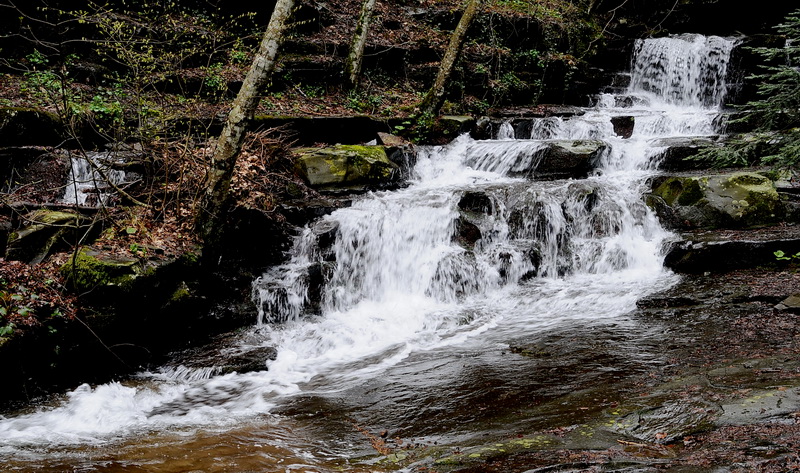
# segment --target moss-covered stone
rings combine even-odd
[[[396,184],[400,176],[400,170],[398,166],[389,160],[383,146],[338,145],[333,147],[321,148],[302,148],[295,151],[297,156],[296,169],[312,186],[318,189],[331,191],[342,190],[361,190],[369,188],[386,188]]]
[[[88,249],[82,249],[60,268],[62,274],[76,292],[85,292],[93,290],[101,286],[117,286],[121,288],[128,288],[133,280],[144,271],[144,267],[137,259],[101,254],[94,250]]]
[[[711,228],[726,227],[747,227],[768,224],[779,221],[786,213],[785,207],[778,194],[774,184],[767,176],[758,173],[738,172],[739,173],[704,176],[672,176],[657,182],[653,194],[664,201],[674,215],[666,216],[663,210],[656,209],[662,217],[668,220],[680,222],[687,227]]]
[[[37,264],[53,252],[73,244],[77,236],[81,235],[90,229],[91,225],[86,218],[78,214],[67,212],[44,210],[37,210],[26,216],[27,226],[9,234],[8,241],[7,258],[11,260],[24,261],[31,264]]]

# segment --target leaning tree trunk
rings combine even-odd
[[[433,85],[418,106],[420,113],[425,114],[436,115],[443,104],[445,93],[445,88],[460,52],[469,27],[480,6],[481,0],[470,0],[456,28],[453,33]]]
[[[358,19],[351,43],[346,65],[346,73],[348,85],[351,89],[355,89],[358,84],[363,58],[363,54],[366,42],[369,25],[376,0],[364,0],[362,4],[360,15]]]
[[[263,36],[260,46],[229,113],[223,130],[220,135],[214,151],[204,184],[200,206],[197,216],[197,229],[205,243],[204,254],[209,262],[215,263],[224,224],[224,215],[228,205],[230,186],[234,168],[243,143],[247,126],[252,119],[260,99],[261,92],[269,81],[275,66],[275,61],[279,47],[283,38],[283,31],[293,8],[294,0],[278,0],[276,4],[266,31]]]

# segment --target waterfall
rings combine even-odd
[[[108,160],[112,156],[108,153],[100,153],[88,152],[85,157],[70,157],[70,169],[67,179],[64,196],[61,198],[61,202],[68,204],[100,206],[107,205],[114,192],[110,184],[119,185],[124,182],[126,175],[125,171],[114,169],[110,166]]]
[[[460,351],[478,353],[508,343],[509,337],[535,337],[553,326],[589,325],[618,320],[633,309],[638,298],[673,285],[677,277],[662,268],[664,243],[671,237],[643,201],[646,179],[656,173],[663,138],[714,135],[725,94],[725,76],[732,39],[692,35],[639,41],[636,45],[629,88],[619,94],[603,94],[583,115],[535,119],[529,136],[515,138],[511,124],[501,126],[496,140],[474,140],[465,134],[446,146],[421,147],[409,188],[368,194],[300,230],[288,263],[268,270],[252,284],[260,319],[251,334],[277,349],[277,358],[263,363],[266,371],[212,376],[213,370],[169,366],[156,373],[143,373],[141,384],[112,383],[94,388],[84,386],[70,393],[61,406],[0,420],[0,435],[13,447],[47,442],[56,445],[97,441],[111,436],[196,425],[230,426],[268,412],[300,395],[341,393],[393,369],[392,376],[405,376],[402,363],[411,356],[426,354],[443,365],[457,362]],[[547,147],[559,140],[602,140],[605,146],[595,162],[596,169],[585,179],[537,181],[536,169]],[[634,130],[628,139],[615,134],[612,118],[633,116]]]

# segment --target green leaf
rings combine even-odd
[[[128,235],[132,235],[136,233],[137,231],[138,230],[134,227],[129,226],[129,227],[126,228],[125,231]]]

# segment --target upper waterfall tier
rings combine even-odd
[[[721,106],[727,92],[726,79],[731,52],[735,44],[735,40],[714,36],[705,36],[693,34],[679,36],[636,40],[632,64],[629,94],[650,94],[667,103],[679,106],[713,108]]]

